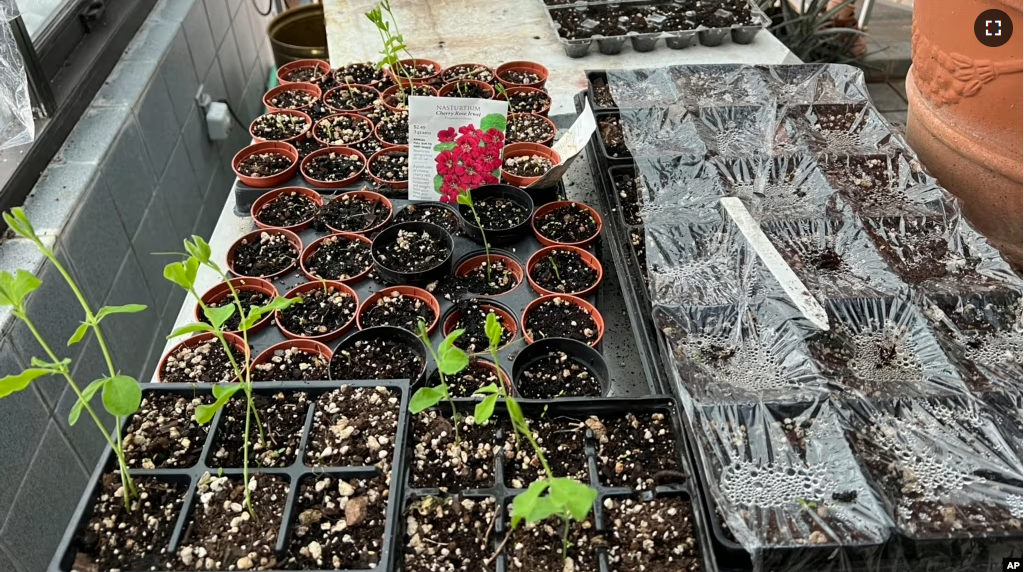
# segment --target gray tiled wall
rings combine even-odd
[[[240,119],[247,122],[258,114],[273,58],[265,30],[270,18],[260,17],[250,0],[160,0],[25,204],[30,217],[81,286],[91,305],[141,303],[149,307],[143,314],[111,317],[101,329],[119,370],[142,379],[150,377],[184,296],[161,276],[167,260],[151,253],[181,250],[182,239],[194,233],[209,237],[233,183],[230,158],[249,141],[245,128],[237,125],[228,141],[212,142],[207,138],[204,117],[194,98],[201,84],[214,100],[227,99]],[[66,419],[76,397],[62,379],[40,379],[29,389],[0,401],[0,572],[43,572],[106,442],[87,418],[70,428]],[[75,297],[55,269],[21,239],[9,239],[0,245],[0,270],[26,269],[36,273],[45,283],[28,301],[29,315],[50,346],[73,361],[74,378],[84,384],[106,373],[105,361],[94,335],[68,349],[65,344],[83,315]],[[27,328],[0,312],[0,376],[14,374],[43,352]]]

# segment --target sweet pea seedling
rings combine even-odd
[[[467,189],[457,194],[457,203],[469,207],[476,223],[480,231],[485,251],[486,259],[485,267],[489,284],[491,280],[491,269],[490,246],[486,236],[484,228],[478,215],[469,189]]]
[[[451,406],[453,417],[453,424],[456,442],[459,442],[458,431],[458,413],[450,394],[446,376],[456,375],[467,367],[469,362],[467,354],[453,343],[464,334],[464,330],[460,329],[453,331],[440,342],[436,350],[431,345],[425,322],[421,317],[417,324],[418,331],[417,335],[423,342],[430,352],[437,366],[440,381],[440,385],[436,387],[421,387],[410,400],[409,409],[411,413],[419,413],[438,404],[442,399],[448,401]]]

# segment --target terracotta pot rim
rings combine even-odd
[[[299,166],[298,151],[288,142],[274,142],[259,142],[246,146],[235,155],[232,160],[232,166],[235,176],[244,184],[253,188],[268,188],[276,186],[293,178]],[[291,162],[290,166],[283,171],[267,177],[256,177],[239,172],[239,165],[250,156],[259,153],[274,153],[287,157]]]
[[[545,84],[550,75],[549,70],[544,66],[536,62],[525,60],[518,60],[504,63],[498,66],[495,70],[495,78],[501,83],[507,87],[527,86],[530,87],[535,86],[539,87]],[[522,69],[535,72],[540,76],[540,81],[532,84],[519,84],[505,81],[499,76],[503,72],[517,69]]]
[[[508,342],[498,348],[499,351],[515,343],[519,336],[524,333],[522,326],[520,325],[514,312],[509,308],[497,300],[485,297],[475,297],[474,299],[478,301],[481,308],[487,310],[493,310],[496,314],[503,315],[506,325],[510,325],[514,330],[511,337]],[[442,335],[446,336],[452,332],[456,323],[461,315],[456,306],[453,305],[446,314],[441,324]],[[469,355],[477,356],[485,354],[489,350],[485,349]]]
[[[355,232],[353,234],[367,234],[378,231],[389,223],[394,213],[394,208],[393,204],[388,198],[381,194],[373,191],[361,189],[359,190],[346,191],[335,196],[334,201],[344,195],[359,196],[371,199],[375,202],[379,202],[387,206],[389,212],[384,221],[372,227]],[[336,229],[325,223],[325,224],[332,234],[341,234],[350,232],[352,231],[344,231]]]
[[[373,244],[370,239],[360,234],[347,232],[333,232],[326,236],[320,237],[316,240],[310,243],[302,252],[299,259],[299,266],[302,273],[305,277],[312,281],[319,281],[320,278],[312,274],[306,267],[306,260],[311,257],[326,240],[333,237],[336,237]],[[336,281],[348,284],[354,284],[359,282],[366,278],[372,270],[372,263],[368,268],[358,275],[347,279]]]
[[[399,90],[399,86],[396,84],[391,86],[390,86],[381,92],[381,100],[385,108],[393,112],[408,112],[408,107],[404,108],[400,108],[392,106],[387,103],[387,97]],[[428,88],[433,92],[432,96],[437,96],[438,90],[432,86],[423,84],[416,84],[415,87],[420,88]]]
[[[265,280],[271,281],[290,272],[295,269],[298,263],[298,259],[302,252],[303,245],[299,236],[288,230],[277,228],[271,228],[269,229],[258,229],[242,236],[235,240],[229,248],[226,255],[226,264],[231,274],[236,277],[243,278],[261,278]],[[247,276],[236,273],[234,265],[233,255],[237,247],[243,240],[258,237],[263,233],[276,234],[283,234],[297,251],[295,261],[286,268],[271,275],[267,276]]]
[[[373,123],[369,118],[354,112],[345,111],[332,114],[319,119],[315,122],[311,124],[309,130],[312,134],[313,138],[323,145],[327,148],[334,147],[351,147],[363,142],[373,135],[375,127]],[[319,122],[341,116],[346,116],[357,120],[364,123],[368,123],[371,127],[370,133],[357,141],[352,142],[344,145],[336,145],[321,139],[317,132],[316,127]]]
[[[270,294],[271,298],[278,297],[278,291],[276,287],[271,281],[260,278],[236,277],[226,282],[222,281],[211,287],[199,297],[204,304],[216,303],[230,296],[230,290],[226,287],[228,282],[238,291],[255,291]],[[251,333],[259,331],[269,324],[272,315],[268,314],[248,330]],[[202,322],[201,306],[197,301],[194,305],[193,317],[196,323]],[[238,334],[241,330],[231,330],[226,332]]]
[[[561,158],[553,149],[543,145],[535,143],[522,142],[520,143],[515,143],[505,146],[502,153],[502,158],[514,157],[526,155],[540,155],[552,160],[554,169],[561,163]],[[541,179],[544,175],[533,177],[523,177],[506,171],[503,164],[501,171],[502,178],[510,184],[517,187],[526,187]]]
[[[333,77],[333,73],[329,63],[324,60],[312,58],[293,60],[287,63],[279,68],[276,73],[277,78],[280,84],[297,83],[309,83],[307,82],[296,82],[285,79],[284,74],[293,70],[302,68],[315,66]]]
[[[541,89],[536,87],[522,86],[515,86],[513,87],[507,87],[505,91],[508,94],[527,92],[539,92],[545,95],[548,100],[547,106],[539,111],[535,112],[530,112],[530,114],[540,115],[546,117],[550,110],[553,103],[551,96]],[[499,93],[495,97],[496,100],[508,101],[507,97]],[[523,114],[522,112],[518,112],[518,114]]]
[[[516,278],[517,282],[513,288],[505,292],[498,294],[473,294],[473,296],[488,298],[499,298],[511,294],[521,287],[525,280],[525,268],[512,253],[504,252],[496,252],[492,250],[489,255],[492,259],[497,259],[505,261],[509,269]],[[480,262],[488,257],[488,254],[483,250],[474,250],[464,256],[456,263],[454,273],[455,277],[462,277],[469,273],[469,268],[464,272],[464,267],[469,266],[477,266]]]
[[[275,352],[279,350],[297,349],[303,353],[308,354],[312,353],[313,348],[317,350],[317,354],[326,359],[328,363],[328,369],[330,361],[333,356],[333,352],[330,347],[323,343],[313,339],[301,338],[299,339],[289,339],[276,343],[259,353],[255,359],[249,364],[251,369],[258,365],[269,361]]]
[[[531,226],[533,229],[535,237],[545,246],[570,246],[584,248],[595,242],[600,235],[603,229],[603,221],[596,209],[585,203],[578,201],[564,200],[566,201],[556,201],[542,205],[536,209],[531,218]],[[556,241],[545,236],[541,233],[537,223],[538,217],[562,207],[579,207],[588,212],[592,217],[596,224],[596,229],[593,235],[584,240],[573,243],[565,243]]]
[[[375,159],[382,155],[397,154],[404,153],[408,159],[409,153],[409,147],[406,145],[398,145],[396,146],[386,147],[376,152],[367,159],[366,168],[366,172],[370,179],[379,185],[386,186],[396,189],[403,189],[408,187],[408,179],[401,181],[390,181],[382,179],[372,172],[371,165]]]
[[[358,180],[366,170],[366,158],[357,150],[349,147],[339,146],[321,148],[311,152],[304,158],[300,164],[300,172],[303,178],[311,185],[318,188],[342,188],[350,186]],[[328,181],[317,179],[309,175],[306,171],[308,164],[312,159],[330,153],[335,153],[353,156],[357,157],[361,162],[362,166],[356,173],[345,179],[338,181]]]
[[[296,233],[306,229],[312,222],[317,214],[315,213],[307,219],[296,224],[286,227],[277,227],[268,225],[258,220],[258,216],[264,207],[274,200],[287,192],[296,192],[310,198],[317,206],[322,206],[323,202],[323,197],[313,189],[299,186],[289,186],[275,189],[263,194],[255,201],[250,209],[250,215],[259,229],[269,229],[282,228]]]
[[[445,74],[445,72],[460,66],[471,66],[481,67],[486,69],[491,72],[492,76],[494,75],[494,68],[487,66],[483,64],[468,62],[458,63],[445,67],[442,71],[440,75],[442,81],[444,81],[443,77]],[[455,79],[445,83],[449,83],[458,79],[461,79],[466,76],[460,76]]]
[[[159,363],[156,372],[158,383],[168,383],[163,381],[163,372],[169,357],[183,347],[196,345],[212,339],[216,339],[212,332],[203,332],[184,339],[172,346],[171,349],[165,352]],[[224,332],[224,338],[229,341],[236,350],[242,352],[247,363],[251,358],[251,352],[249,347],[245,345],[244,339],[234,333]],[[231,381],[226,383],[238,382],[238,379],[236,375]]]
[[[595,255],[584,249],[574,246],[560,244],[552,246],[546,246],[536,251],[529,259],[526,266],[527,275],[531,288],[541,296],[556,295],[584,298],[593,294],[600,285],[603,279],[603,267]],[[532,279],[532,269],[545,257],[556,251],[566,251],[578,254],[585,263],[597,272],[597,277],[594,283],[583,290],[578,292],[561,293],[548,290],[542,287]]]
[[[444,84],[438,91],[438,97],[444,97],[456,89],[457,89],[458,85],[466,83],[476,85],[484,88],[490,91],[491,95],[488,99],[493,99],[497,93],[493,86],[485,82],[479,80],[460,78]]]
[[[538,113],[510,113],[507,117],[509,122],[518,116],[532,116],[540,118],[550,125],[552,129],[552,135],[544,141],[540,142],[523,142],[526,143],[533,143],[543,145],[549,147],[553,144],[554,139],[557,132],[557,126],[547,117]],[[514,143],[510,143],[509,145],[516,144]]]
[[[337,108],[330,105],[327,100],[331,93],[342,89],[346,89],[350,87],[355,88],[362,88],[370,90],[377,94],[377,99],[381,98],[381,92],[371,85],[359,84],[344,84],[344,83],[329,90],[322,95],[322,102],[326,108],[334,112],[333,114],[344,113],[364,113],[372,110],[374,106],[372,102],[369,106],[353,110]]]
[[[587,345],[595,347],[600,343],[603,338],[605,331],[605,322],[598,309],[587,301],[579,297],[565,294],[554,294],[543,296],[536,298],[528,304],[521,315],[524,340],[529,344],[535,341],[527,332],[526,324],[528,315],[535,309],[545,303],[556,298],[568,299],[572,303],[588,311],[595,323],[598,329],[598,334],[596,339]]]
[[[299,110],[285,109],[270,111],[259,116],[250,123],[249,129],[249,133],[253,140],[259,142],[273,142],[290,143],[298,140],[306,134],[313,126],[312,118],[304,112]],[[271,140],[258,137],[254,134],[254,129],[258,121],[266,115],[281,114],[294,116],[298,116],[304,119],[306,123],[306,127],[302,132],[295,136],[281,140]]]
[[[362,315],[371,308],[371,304],[375,304],[379,300],[397,291],[400,295],[418,299],[428,304],[435,313],[434,320],[427,326],[428,334],[433,333],[439,324],[441,317],[441,309],[440,304],[436,297],[428,291],[418,287],[406,285],[401,285],[384,288],[370,295],[362,302],[357,310],[356,317],[356,325],[359,330],[369,329],[362,326]]]
[[[282,321],[282,310],[275,310],[274,317],[278,330],[287,338],[291,340],[310,340],[323,342],[335,340],[349,331],[355,322],[355,314],[343,325],[339,328],[317,336],[305,336],[287,330]],[[357,314],[360,303],[358,296],[354,289],[340,281],[324,280],[316,280],[303,283],[295,286],[282,296],[286,298],[293,298],[308,290],[321,288],[325,285],[339,289],[350,295],[355,303]]]
[[[395,83],[400,83],[404,86],[409,84],[418,85],[426,83],[430,83],[440,75],[444,68],[439,62],[425,58],[407,58],[398,61],[404,66],[408,64],[414,66],[421,64],[430,64],[434,71],[431,75],[420,78],[416,78],[411,80],[404,77],[389,68],[388,71]]]
[[[270,103],[270,99],[275,96],[286,91],[296,90],[313,94],[315,99],[320,99],[322,92],[321,88],[315,84],[307,82],[294,82],[290,83],[280,84],[269,90],[264,94],[262,101],[269,112],[283,111],[287,109],[274,106]],[[301,111],[305,110],[315,104],[315,102],[295,109]]]

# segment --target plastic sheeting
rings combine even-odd
[[[34,138],[34,125],[26,73],[21,54],[9,22],[20,14],[14,0],[0,0],[0,76],[0,149],[23,145],[31,142]]]
[[[634,176],[646,246],[651,305],[664,356],[689,417],[706,489],[723,522],[759,570],[819,571],[930,569],[979,570],[1020,548],[1022,524],[1021,280],[961,215],[957,201],[925,172],[910,149],[872,106],[860,70],[840,65],[761,66],[715,65],[607,72],[609,89],[620,106],[620,122],[635,173],[617,166],[615,177]],[[819,330],[803,314],[719,204],[723,197],[738,197],[787,264],[828,314],[829,330]]]

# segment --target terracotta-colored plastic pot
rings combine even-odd
[[[329,147],[349,147],[362,142],[372,136],[374,128],[373,122],[369,119],[361,115],[350,112],[343,112],[334,114],[321,119],[317,123],[326,120],[330,120],[339,116],[347,116],[359,122],[367,124],[369,128],[367,135],[356,141],[343,145],[337,145],[328,140],[322,138],[315,124],[311,128],[314,138],[323,145]]]
[[[365,113],[371,111],[374,107],[372,103],[368,106],[354,110],[341,108],[330,105],[329,101],[334,93],[353,88],[357,88],[369,90],[376,94],[378,99],[380,98],[380,92],[372,86],[355,84],[349,85],[342,83],[342,84],[327,91],[323,96],[323,101],[325,106],[336,113]]]
[[[482,303],[478,306],[483,310],[492,311],[501,318],[502,326],[511,331],[511,336],[508,342],[499,349],[502,349],[515,341],[519,333],[520,329],[519,325],[514,315],[504,307],[496,303]],[[445,317],[442,326],[442,334],[446,336],[456,329],[458,322],[461,317],[461,313],[453,307]],[[487,351],[486,348],[479,353],[483,353]]]
[[[290,74],[295,70],[307,67],[311,67],[315,66],[328,76],[332,75],[332,71],[329,63],[323,60],[313,59],[303,59],[290,62],[280,67],[277,71],[277,76],[279,83],[283,84],[296,83],[301,83],[287,79]]]
[[[269,188],[276,187],[290,180],[294,177],[299,165],[298,152],[291,144],[283,142],[260,142],[246,147],[237,153],[232,160],[232,168],[237,178],[244,184],[253,188]],[[240,164],[251,156],[270,152],[285,156],[293,162],[289,167],[279,173],[266,177],[258,177],[242,174],[239,169]]]
[[[266,280],[272,280],[286,274],[291,271],[296,267],[298,258],[303,250],[303,246],[300,238],[294,233],[290,231],[282,229],[260,229],[247,234],[241,237],[232,244],[227,253],[226,260],[227,267],[235,276],[249,278],[262,278]],[[283,234],[295,249],[296,255],[296,259],[287,267],[277,272],[267,276],[252,277],[243,275],[236,271],[234,261],[234,256],[237,249],[244,240],[250,242],[259,240],[262,233],[277,234]]]
[[[564,245],[585,248],[594,242],[600,234],[603,228],[603,223],[602,219],[596,210],[590,206],[584,203],[572,201],[555,201],[538,207],[531,219],[531,225],[535,235],[539,242],[545,246]],[[587,211],[596,223],[596,230],[592,236],[584,240],[571,243],[558,242],[547,237],[542,234],[538,226],[538,220],[545,215],[553,211],[565,207],[573,207]]]
[[[544,86],[549,76],[547,68],[535,62],[523,61],[513,61],[500,65],[495,71],[495,75],[499,82],[508,88],[517,87],[529,87],[540,88]],[[515,71],[528,72],[536,74],[541,78],[538,82],[523,84],[514,83],[504,79],[503,74],[510,71]]]
[[[510,375],[504,369],[498,366],[488,359],[481,357],[475,357],[470,359],[469,365],[477,365],[489,371],[497,377],[505,387],[507,395],[515,395]],[[437,371],[435,368],[428,377],[428,381],[435,377]]]
[[[605,324],[603,318],[598,310],[592,305],[584,299],[574,296],[563,294],[553,294],[537,298],[530,302],[524,310],[522,316],[523,331],[525,340],[529,344],[534,342],[533,337],[528,333],[526,325],[528,316],[537,308],[543,304],[556,298],[560,298],[582,308],[589,313],[591,317],[594,321],[598,330],[596,339],[588,345],[595,346],[599,344],[605,332]]]
[[[392,146],[381,150],[371,156],[367,162],[367,166],[366,173],[373,181],[379,185],[389,187],[396,190],[408,189],[408,178],[404,181],[387,181],[375,175],[370,167],[376,158],[385,155],[404,154],[408,157],[409,151],[408,146]]]
[[[309,115],[299,110],[278,110],[257,117],[250,125],[249,130],[250,134],[255,141],[260,142],[271,141],[257,136],[254,131],[256,125],[258,121],[267,115],[276,114],[280,114],[300,117],[305,121],[306,127],[299,135],[278,141],[288,143],[298,141],[312,126],[313,122]]]
[[[291,349],[297,349],[303,353],[309,355],[318,355],[325,359],[328,364],[333,356],[333,353],[329,347],[318,341],[307,338],[301,338],[299,339],[289,339],[271,346],[259,354],[252,362],[251,368],[269,362],[277,351],[285,351]]]
[[[561,293],[548,290],[542,287],[533,280],[532,273],[535,266],[545,258],[556,251],[564,251],[573,252],[579,255],[585,264],[597,272],[597,279],[590,287],[578,292],[568,292],[563,294],[580,297],[585,297],[595,293],[603,278],[603,268],[599,260],[592,254],[584,249],[573,246],[558,245],[544,247],[533,254],[527,262],[527,274],[529,283],[533,290],[542,296],[553,295],[560,295]]]
[[[398,92],[400,88],[396,85],[393,85],[381,92],[381,99],[385,108],[394,112],[407,111],[407,108],[401,108],[388,104],[388,98]],[[427,85],[417,85],[417,90],[429,90],[430,92],[429,96],[437,96],[438,92],[434,87]]]
[[[268,296],[272,299],[278,297],[278,292],[274,284],[266,280],[258,278],[234,278],[230,281],[230,288],[227,282],[222,282],[207,290],[201,297],[202,302],[207,305],[220,302],[231,296],[231,287],[237,292],[256,291]],[[248,330],[249,334],[259,332],[269,324],[272,315],[268,313]],[[197,303],[194,308],[194,318],[196,322],[202,322],[203,312],[201,306]],[[240,333],[237,329],[231,333]]]
[[[363,65],[376,71],[380,71],[380,74],[374,73],[375,77],[379,75],[380,79],[372,79],[368,84],[364,84],[379,90],[382,83],[388,85],[391,83],[387,75],[386,71],[377,70],[375,62],[359,62],[348,65]],[[343,68],[338,68],[333,71],[335,82],[339,85],[345,85],[346,81],[345,76],[341,75]]]
[[[363,315],[376,305],[379,300],[391,296],[393,292],[397,292],[402,295],[411,298],[420,300],[427,304],[434,312],[435,316],[434,320],[427,326],[428,334],[433,333],[437,326],[441,315],[441,309],[438,300],[429,292],[423,289],[411,286],[393,286],[374,293],[365,300],[358,309],[356,320],[357,326],[360,330],[364,328],[362,321]]]
[[[546,116],[538,114],[533,114],[513,113],[508,115],[507,120],[510,124],[515,118],[523,116],[531,116],[540,118],[550,125],[551,129],[551,136],[542,141],[535,141],[535,143],[550,147],[553,143],[555,135],[557,132],[557,128],[554,123]]]
[[[388,210],[388,216],[381,222],[369,228],[358,232],[357,234],[370,234],[386,226],[391,219],[394,212],[393,205],[389,199],[382,195],[372,191],[358,190],[356,191],[349,191],[337,196],[347,195],[363,197],[372,201],[384,204]],[[330,229],[332,233],[341,234],[348,232],[334,228],[329,225],[325,225]]]
[[[313,201],[318,207],[323,205],[323,197],[317,192],[311,189],[304,187],[295,186],[293,187],[283,187],[263,194],[254,202],[251,208],[250,213],[257,227],[261,229],[278,228],[283,228],[295,233],[301,232],[309,227],[315,217],[315,212],[308,219],[297,224],[285,227],[276,227],[266,224],[259,220],[259,215],[264,208],[279,197],[286,194],[295,193],[306,197]]]
[[[311,336],[300,335],[287,330],[283,325],[281,310],[276,310],[275,315],[275,320],[279,329],[287,338],[295,340],[310,340],[326,342],[339,338],[355,324],[355,315],[351,318],[340,328],[321,335]],[[285,299],[299,297],[305,292],[322,289],[326,287],[333,287],[351,296],[355,303],[357,311],[359,306],[358,296],[352,288],[342,282],[334,281],[321,281],[317,280],[298,285],[284,295]]]
[[[273,105],[272,100],[284,92],[293,91],[298,91],[306,93],[310,95],[315,99],[319,99],[322,94],[320,87],[314,84],[306,82],[295,82],[282,84],[269,90],[263,97],[263,102],[265,106],[270,112],[284,111],[287,109]],[[312,103],[294,109],[304,111],[311,107]]]
[[[439,76],[443,68],[439,62],[422,58],[403,59],[398,62],[403,66],[429,65],[435,70],[433,74],[423,77],[410,80],[400,73],[393,70],[388,70],[394,82],[404,86],[415,85],[419,85],[433,83]]]
[[[505,146],[503,150],[503,159],[520,156],[540,155],[549,158],[556,167],[561,161],[557,152],[546,146],[534,143],[516,143]],[[503,167],[501,171],[502,179],[513,186],[524,188],[539,180],[542,176],[532,177],[523,177],[507,172]]]
[[[470,69],[476,69],[483,68],[490,72],[493,77],[494,72],[493,68],[481,64],[469,63],[462,63],[449,66],[442,71],[441,76],[441,80],[445,83],[449,83],[464,78],[465,74],[456,73],[456,68],[467,67]],[[476,80],[479,78],[469,78]]]
[[[300,268],[303,274],[311,280],[320,280],[321,278],[313,274],[307,267],[306,261],[311,258],[324,242],[326,240],[332,237],[339,237],[351,241],[357,241],[364,242],[368,245],[372,244],[371,240],[363,235],[345,232],[337,232],[332,234],[318,239],[305,248],[300,257]],[[363,272],[350,278],[338,281],[348,284],[355,284],[366,278],[372,270],[372,261]]]
[[[481,81],[475,80],[464,80],[458,80],[448,83],[441,87],[437,94],[441,97],[445,97],[449,94],[458,89],[460,85],[471,84],[479,87],[489,94],[487,99],[492,99],[495,95],[495,90],[491,85]]]
[[[528,87],[510,87],[505,90],[505,95],[499,92],[493,99],[506,101],[511,95],[529,93],[535,92],[544,94],[544,96],[548,98],[548,104],[542,109],[532,113],[546,117],[550,110],[552,102],[550,96],[538,88]]]
[[[172,347],[162,358],[157,369],[157,378],[158,382],[164,383],[163,374],[168,358],[183,348],[189,347],[190,348],[211,340],[217,340],[212,331],[198,334],[186,339]],[[250,357],[250,352],[243,339],[238,335],[231,333],[225,333],[224,337],[238,353],[244,355],[247,361]],[[239,379],[236,377],[230,381],[234,382]],[[239,367],[244,366],[240,362]]]
[[[383,124],[384,126],[384,121],[379,121],[374,128],[373,135],[376,139],[382,146],[384,149],[400,147],[408,147],[405,145],[401,145],[385,140],[380,133],[380,129]]]
[[[510,290],[501,294],[494,295],[474,294],[478,296],[503,296],[515,291],[523,283],[524,277],[524,270],[521,264],[514,258],[504,254],[492,252],[489,256],[490,261],[492,264],[499,261],[504,262],[505,266],[515,278],[517,285]],[[462,277],[466,276],[481,265],[488,261],[488,256],[485,252],[481,254],[475,255],[460,262],[455,271],[456,277]]]
[[[300,172],[303,178],[313,187],[326,189],[337,188],[342,188],[350,186],[359,180],[366,168],[366,158],[358,151],[352,148],[339,146],[319,149],[307,155],[300,165]],[[320,156],[331,154],[331,153],[356,157],[362,165],[358,171],[349,177],[345,179],[337,181],[328,181],[316,179],[307,172],[307,168],[311,161]]]

